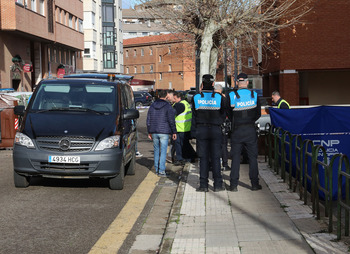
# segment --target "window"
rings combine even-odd
[[[251,68],[253,67],[253,57],[248,57],[248,67]]]
[[[113,4],[105,3],[103,3],[102,6],[102,21],[105,22],[114,22],[114,8]]]
[[[150,48],[150,55],[153,55],[153,48]]]
[[[15,0],[16,3],[23,5],[24,0]]]
[[[36,5],[36,0],[31,0],[31,10],[35,12],[36,12],[36,8],[37,10]]]
[[[142,32],[142,36],[148,36],[149,33],[147,32]]]
[[[153,65],[150,65],[150,73],[153,73]]]
[[[106,51],[102,54],[104,55],[103,61],[104,59],[104,68],[107,69],[111,69],[115,68],[115,55],[114,51]]]
[[[84,51],[84,57],[90,58],[91,57],[90,52],[90,48],[85,48]]]
[[[159,62],[162,62],[162,57],[163,56],[159,55]]]
[[[83,30],[83,20],[79,19],[78,22],[79,20],[79,32],[81,32],[82,34]]]
[[[44,4],[44,0],[39,0],[39,10],[40,14],[44,16],[45,15]]]
[[[144,49],[142,47],[141,52],[141,56],[144,56]]]
[[[171,47],[168,47],[168,54],[171,55]]]
[[[103,27],[103,45],[107,45],[112,46],[114,45],[115,38],[114,29],[113,27]]]
[[[159,80],[162,80],[162,73],[159,73]]]
[[[172,82],[170,80],[169,85],[169,89],[172,89]]]
[[[129,57],[129,51],[127,49],[125,53],[127,58]]]
[[[134,49],[134,57],[138,56],[137,55],[137,51],[138,50]]]
[[[169,64],[168,69],[169,73],[170,72],[172,71],[172,66],[173,65]]]
[[[134,72],[136,75],[137,71],[137,66],[134,66]]]
[[[129,74],[129,67],[126,67],[126,74]]]
[[[141,66],[141,73],[144,73],[144,66]]]
[[[69,27],[72,28],[73,28],[73,15],[71,14],[69,14]]]

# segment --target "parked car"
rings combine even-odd
[[[125,174],[135,175],[136,124],[134,120],[139,117],[139,113],[132,98],[132,90],[127,80],[123,80],[120,76],[116,79],[111,79],[108,75],[93,77],[88,74],[72,75],[63,79],[47,80],[42,80],[38,85],[30,100],[28,107],[24,111],[24,106],[15,106],[15,114],[22,116],[19,132],[16,133],[13,152],[14,178],[14,186],[23,188],[29,186],[31,177],[38,176],[53,178],[71,178],[75,179],[98,178],[108,179],[110,189],[123,189]]]
[[[153,101],[153,97],[148,92],[140,91],[134,91],[134,97],[135,103],[137,107],[143,106],[147,106],[151,105]]]

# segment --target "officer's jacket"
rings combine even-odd
[[[257,93],[248,89],[245,88],[230,92],[228,98],[228,102],[231,109],[230,113],[230,117],[232,121],[232,125],[236,127],[240,125],[250,124],[254,124],[256,120],[260,118],[261,114],[261,109],[260,102],[258,99]]]
[[[285,100],[281,98],[277,101],[277,102],[276,104],[278,108],[285,109],[290,109],[290,107],[289,103]]]
[[[202,124],[221,125],[225,118],[226,109],[226,105],[222,95],[218,93],[211,91],[203,91],[194,95],[193,100],[193,112],[195,119],[196,124]]]

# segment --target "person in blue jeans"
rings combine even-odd
[[[146,123],[148,132],[148,137],[153,140],[154,152],[154,166],[157,174],[162,177],[166,175],[165,169],[166,165],[166,160],[167,150],[169,139],[169,135],[171,135],[172,139],[176,141],[177,135],[175,121],[175,113],[171,105],[166,100],[168,90],[161,90],[159,93],[159,97],[150,107],[148,111]]]

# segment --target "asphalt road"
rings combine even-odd
[[[0,150],[0,253],[75,253],[87,253],[118,215],[121,210],[148,173],[153,164],[152,153],[153,148],[146,134],[145,121],[147,110],[140,110],[141,115],[138,122],[139,128],[139,139],[138,150],[145,155],[137,160],[136,176],[126,176],[124,189],[120,191],[113,191],[108,188],[108,182],[104,180],[69,180],[36,178],[27,189],[19,189],[14,187],[13,180],[12,150]],[[123,244],[124,252],[129,248],[133,237],[139,229],[138,224],[133,229],[128,239],[129,243]],[[152,199],[147,203],[148,207],[152,206]]]

